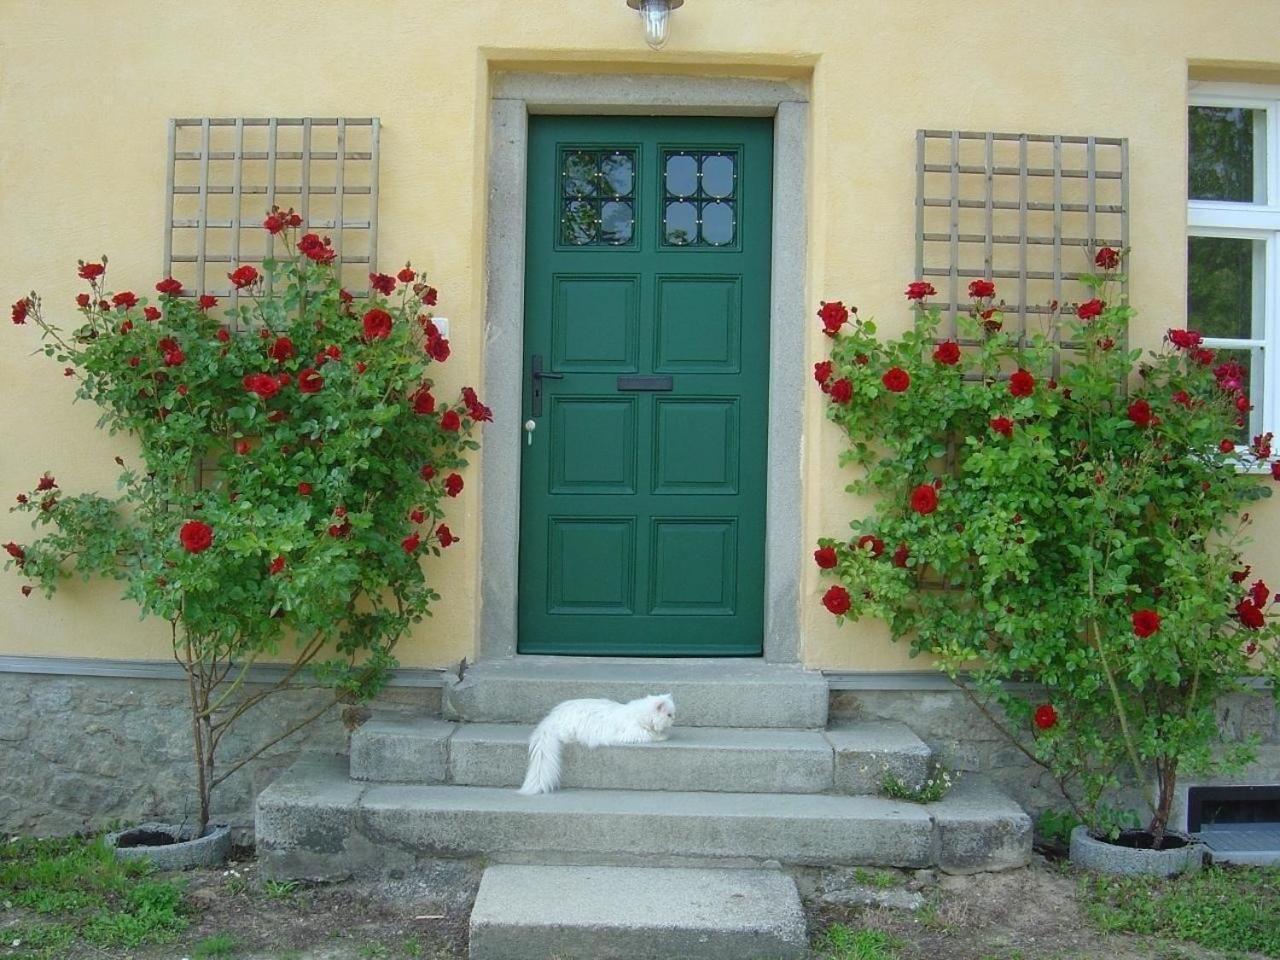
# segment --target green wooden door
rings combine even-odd
[[[524,432],[520,508],[519,652],[630,656],[759,656],[762,651],[771,232],[772,122],[753,118],[533,117],[530,122],[526,274]]]

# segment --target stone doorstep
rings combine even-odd
[[[876,793],[883,775],[889,771],[913,785],[928,776],[932,751],[904,724],[873,720],[821,731],[751,728],[674,727],[668,741],[591,749],[569,744],[565,752],[563,786],[569,788],[762,793]],[[469,723],[457,724],[436,720],[373,720],[358,728],[351,740],[351,777],[360,781],[514,787],[524,781],[530,725]]]
[[[539,866],[495,865],[485,869],[470,921],[470,960],[598,960],[605,957],[624,957],[630,960],[664,960],[675,957],[703,960],[784,960],[807,957],[806,922],[795,882],[779,870],[634,868],[609,866]]]
[[[1023,866],[1030,860],[1031,820],[1012,800],[975,778],[965,777],[943,801],[923,806],[871,797],[825,795],[587,790],[568,790],[540,797],[525,797],[508,788],[360,784],[349,779],[342,758],[313,756],[299,762],[257,798],[257,846],[268,876],[327,880],[410,869],[418,856],[464,857],[484,854],[494,860],[564,863],[603,862],[643,865],[776,862],[799,865],[938,866],[949,872],[963,873]]]
[[[557,704],[567,699],[601,697],[624,701],[651,694],[671,693],[675,699],[679,726],[818,728],[827,726],[828,685],[822,674],[792,665],[767,663],[756,659],[658,659],[634,660],[607,658],[547,657],[517,657],[481,662],[469,668],[461,680],[452,679],[444,694],[445,718],[484,723],[536,723]]]

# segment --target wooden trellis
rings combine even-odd
[[[270,206],[293,207],[302,217],[305,229],[331,237],[342,282],[353,293],[368,292],[368,274],[377,271],[378,174],[380,121],[376,118],[179,118],[169,122],[164,274],[182,280],[186,297],[213,294],[235,306],[239,296],[226,277],[236,264],[259,264],[266,258],[283,253],[279,241],[261,227]]]
[[[1040,318],[1039,330],[1056,339],[1058,315],[1071,313],[1084,290],[1064,286],[1084,273],[1096,272],[1092,257],[1100,247],[1127,248],[1129,244],[1128,140],[1121,138],[958,131],[921,130],[917,131],[917,277],[933,282],[949,325],[949,335],[966,345],[975,343],[958,337],[957,317],[970,309],[967,290],[970,279],[989,278],[997,283],[997,300],[1004,300],[1004,328],[1025,338],[1032,318]]]

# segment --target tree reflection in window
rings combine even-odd
[[[618,246],[629,244],[634,236],[635,153],[631,150],[605,149],[601,150],[570,150],[563,152],[561,166],[561,242],[573,246],[609,245]]]

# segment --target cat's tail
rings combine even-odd
[[[553,731],[545,719],[535,729],[530,738],[528,751],[529,759],[525,780],[519,791],[522,795],[533,795],[552,792],[558,788],[561,774],[561,755],[562,743],[557,733]]]

